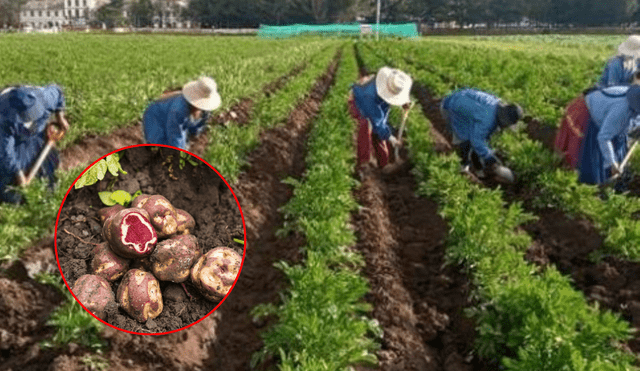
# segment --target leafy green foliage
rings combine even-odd
[[[114,153],[98,161],[85,172],[77,181],[74,186],[75,189],[79,189],[83,187],[92,185],[103,179],[108,170],[113,176],[118,176],[120,171],[123,174],[128,174],[122,168],[119,162],[119,153]]]
[[[98,194],[102,202],[107,206],[113,206],[119,204],[123,206],[127,206],[131,202],[133,198],[131,194],[122,190],[118,190],[113,192],[106,191],[100,192]]]

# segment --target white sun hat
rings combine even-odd
[[[410,76],[404,72],[399,70],[386,67],[382,67],[378,72],[376,78],[376,87],[378,95],[385,101],[391,105],[400,106],[410,102],[410,92],[412,84],[412,80]]]
[[[627,40],[619,45],[618,50],[618,54],[632,57],[636,58],[640,58],[640,35],[630,35]]]
[[[199,109],[206,111],[211,111],[219,107],[221,103],[221,98],[217,90],[217,84],[211,77],[203,76],[197,80],[189,82],[183,87],[182,92],[186,100],[192,105]]]

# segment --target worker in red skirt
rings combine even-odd
[[[627,40],[619,45],[617,55],[608,60],[600,79],[596,86],[587,90],[568,104],[558,132],[556,136],[554,146],[557,153],[561,155],[564,161],[570,168],[575,169],[577,165],[581,146],[588,125],[589,115],[585,101],[585,95],[594,90],[614,86],[623,86],[637,83],[633,76],[637,74],[640,57],[640,35],[630,35]]]
[[[388,142],[394,146],[400,145],[394,135],[388,121],[390,105],[402,106],[404,110],[408,110],[410,106],[410,92],[412,84],[412,80],[410,76],[402,71],[383,66],[375,76],[371,75],[363,78],[357,83],[353,85],[349,99],[350,112],[353,118],[357,120],[359,125],[357,137],[357,162],[358,170],[361,170],[369,164],[383,169],[389,162],[389,154],[390,150]],[[371,157],[375,153],[375,160]]]

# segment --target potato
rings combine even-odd
[[[147,212],[142,209],[131,208],[121,210],[106,221],[103,230],[103,235],[109,244],[112,250],[118,255],[125,258],[138,258],[150,255],[157,242],[158,237],[156,232],[149,220]]]
[[[105,316],[105,309],[110,302],[115,302],[114,295],[109,283],[105,278],[95,275],[86,274],[78,278],[73,286],[72,291],[80,303],[88,310],[103,320]]]
[[[100,276],[106,279],[107,281],[112,282],[121,277],[129,268],[129,260],[121,257],[114,253],[106,242],[98,245],[93,249],[94,258],[92,259],[91,266],[93,274]]]
[[[179,283],[186,281],[190,274],[190,270],[194,263],[202,254],[198,246],[196,237],[191,235],[177,235],[169,239],[162,241],[156,245],[156,247],[150,257],[152,264],[152,271],[156,278],[162,281],[169,281]]]
[[[118,204],[113,206],[103,208],[98,211],[99,219],[100,217],[100,222],[104,225],[105,221],[112,216],[123,209],[125,208],[121,205]]]
[[[157,232],[159,238],[169,237],[177,232],[177,216],[175,208],[171,204],[165,197],[158,195],[154,195],[149,197],[143,205],[142,208],[148,212],[150,216],[150,220]]]
[[[145,194],[141,194],[139,195],[133,199],[130,205],[130,207],[135,208],[142,208],[143,206],[151,195]]]
[[[158,280],[149,272],[137,269],[131,269],[124,275],[117,292],[117,300],[121,307],[134,319],[142,323],[159,316],[163,309],[163,302]]]
[[[239,272],[243,258],[233,250],[227,247],[216,247],[201,257],[191,269],[191,279],[193,283],[204,297],[211,301],[218,301],[224,298],[231,288]]]
[[[184,210],[180,209],[176,209],[177,219],[177,233],[184,234],[188,234],[192,233],[195,226],[195,220],[189,213]]]

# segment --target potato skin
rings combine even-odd
[[[107,281],[112,282],[121,277],[129,269],[129,260],[121,257],[114,253],[106,242],[104,242],[96,246],[93,250],[94,256],[91,263],[91,267],[93,274],[100,276],[106,279]]]
[[[125,208],[121,205],[118,204],[113,206],[103,208],[98,211],[99,219],[100,217],[100,222],[104,225],[105,221],[118,212],[124,209]]]
[[[163,309],[163,301],[158,280],[149,272],[137,269],[131,269],[124,275],[117,292],[117,300],[121,307],[134,319],[142,323],[159,316]]]
[[[105,314],[105,309],[110,302],[115,302],[114,295],[109,283],[105,278],[95,275],[86,274],[78,278],[73,286],[72,291],[78,300],[86,309],[90,311],[98,317],[104,320]]]
[[[170,236],[176,233],[178,224],[176,210],[164,196],[158,195],[154,195],[147,198],[142,207],[145,210],[149,213],[151,223],[155,228],[159,238],[162,238]]]
[[[191,279],[193,283],[204,297],[211,301],[218,301],[224,298],[230,290],[239,272],[243,258],[233,250],[227,247],[216,247],[205,254],[195,263],[191,270]]]
[[[177,219],[177,233],[182,234],[188,234],[192,233],[195,227],[195,220],[189,213],[184,210],[180,209],[176,209]]]
[[[139,258],[147,256],[151,254],[158,240],[157,234],[148,218],[148,214],[144,209],[131,208],[121,210],[106,221],[103,230],[103,236],[110,246],[113,251],[118,255],[125,258]],[[124,228],[125,223],[129,225],[135,225],[136,230],[142,231],[138,234],[134,233],[129,233],[129,228]],[[125,236],[120,235],[126,230]],[[135,239],[141,239],[137,242]],[[140,241],[145,241],[144,244]]]
[[[152,264],[152,271],[156,278],[162,281],[169,281],[179,283],[186,281],[189,277],[191,267],[202,254],[198,246],[196,237],[191,235],[178,235],[172,237],[157,244],[156,247],[150,257]]]
[[[149,197],[151,197],[151,195],[145,194],[141,194],[132,200],[132,201],[130,205],[131,208],[142,208],[145,203],[146,203]]]

